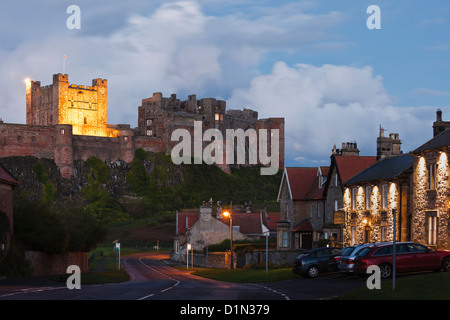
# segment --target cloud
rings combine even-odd
[[[362,155],[376,155],[376,139],[380,125],[388,131],[398,133],[403,141],[403,151],[408,152],[417,147],[418,141],[424,142],[431,138],[431,124],[436,110],[432,107],[399,107],[392,104],[394,100],[388,93],[383,84],[382,78],[374,73],[370,66],[361,67],[330,65],[315,66],[303,64],[298,64],[291,67],[283,62],[277,62],[270,74],[255,77],[248,88],[235,90],[228,104],[245,105],[251,108],[257,106],[260,117],[285,117],[286,145],[286,158],[296,160],[291,164],[304,165],[329,159],[334,143],[339,148],[342,142],[357,142]]]
[[[330,30],[344,18],[337,12],[318,14],[304,13],[308,6],[299,6],[293,11],[293,4],[279,5],[275,8],[269,9],[253,4],[251,10],[240,12],[232,11],[219,15],[206,14],[199,2],[191,1],[165,2],[157,6],[140,6],[138,11],[132,12],[113,1],[103,10],[101,5],[81,0],[80,4],[82,19],[81,30],[70,31],[65,27],[66,9],[62,3],[48,12],[37,7],[39,13],[22,20],[24,29],[30,29],[41,20],[46,23],[38,24],[40,30],[29,37],[17,24],[18,37],[13,45],[0,49],[0,68],[4,76],[0,80],[1,116],[8,122],[25,123],[25,103],[23,79],[28,76],[33,80],[40,80],[42,85],[50,84],[54,73],[62,72],[63,55],[67,55],[65,72],[69,74],[69,82],[82,85],[90,85],[91,79],[100,77],[108,79],[108,122],[113,123],[129,123],[133,126],[137,125],[137,109],[142,99],[151,96],[153,92],[162,92],[165,96],[175,93],[184,100],[188,94],[196,94],[200,97],[226,98],[236,88],[247,86],[250,80],[259,74],[257,67],[266,60],[266,53],[276,50],[292,50],[306,44],[323,43],[330,35]],[[118,18],[116,23],[103,20]]]

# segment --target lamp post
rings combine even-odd
[[[233,236],[232,221],[232,217],[230,212],[226,211],[222,213],[225,217],[229,217],[230,223],[230,253],[231,269],[234,269],[233,252]]]

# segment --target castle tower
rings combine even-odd
[[[40,81],[31,81],[27,82],[26,95],[27,125],[40,125],[45,126],[61,124],[73,125],[73,135],[107,136],[111,136],[111,132],[107,128],[107,79],[96,79],[92,80],[92,86],[69,84],[68,78],[68,74],[54,74],[52,85],[41,86]]]

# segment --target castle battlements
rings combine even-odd
[[[142,104],[138,108],[138,127],[133,129],[129,124],[107,124],[107,79],[92,79],[92,86],[70,84],[68,74],[53,74],[53,84],[42,86],[40,81],[27,81],[26,86],[26,124],[10,124],[0,121],[0,157],[17,156],[31,156],[54,159],[64,177],[69,178],[73,172],[73,161],[78,160],[86,160],[93,155],[104,161],[108,160],[113,161],[121,159],[128,163],[133,160],[136,149],[141,148],[150,152],[161,152],[169,154],[177,142],[171,141],[172,132],[180,127],[193,131],[195,121],[202,121],[204,131],[214,127],[225,133],[225,129],[279,129],[280,143],[280,168],[284,167],[284,118],[258,119],[258,113],[250,109],[236,110],[226,110],[226,101],[212,98],[197,99],[196,95],[189,95],[187,100],[182,101],[174,94],[164,98],[161,92],[155,92],[151,97],[142,99]]]

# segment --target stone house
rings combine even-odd
[[[222,216],[222,209],[219,204],[218,209],[214,209],[211,204],[203,204],[200,209],[188,210],[184,210],[176,215],[176,235],[174,239],[174,259],[178,261],[177,256],[185,254],[187,243],[192,245],[193,250],[200,251],[212,244],[217,244],[226,239],[230,239],[230,218]],[[258,240],[263,238],[266,234],[270,234],[270,230],[267,226],[268,220],[272,220],[271,224],[276,223],[277,214],[266,214],[262,212],[252,212],[251,210],[231,209],[232,219],[232,231],[233,241],[240,240]]]
[[[4,166],[0,164],[0,213],[6,217],[8,225],[1,226],[0,231],[0,260],[6,255],[10,247],[11,241],[11,237],[13,230],[13,193],[15,186],[19,183],[16,179]]]
[[[330,167],[324,188],[323,195],[325,199],[325,204],[324,223],[323,230],[325,239],[329,239],[331,243],[339,246],[343,244],[343,210],[344,183],[349,179],[376,162],[376,156],[359,156],[359,152],[356,143],[342,143],[342,149],[339,150],[334,147],[330,160]]]
[[[328,173],[329,167],[288,167],[284,169],[277,200],[280,204],[280,219],[277,225],[277,248],[283,250],[302,249],[311,249],[322,236],[322,232],[324,217],[325,198],[323,196],[323,190]]]
[[[412,153],[414,160],[412,177],[413,183],[412,195],[413,205],[411,222],[413,231],[411,240],[433,247],[438,248],[450,249],[450,225],[449,221],[450,193],[449,177],[450,173],[449,165],[450,149],[450,122],[446,122],[442,121],[442,113],[439,109],[437,112],[437,118],[433,125],[433,138],[416,149]]]
[[[394,233],[394,217],[396,217],[397,235],[397,240],[406,241],[411,240],[411,186],[412,182],[411,176],[414,158],[411,154],[384,157],[344,183],[343,211],[345,215],[343,233],[343,240],[344,246],[372,242],[392,241]]]

